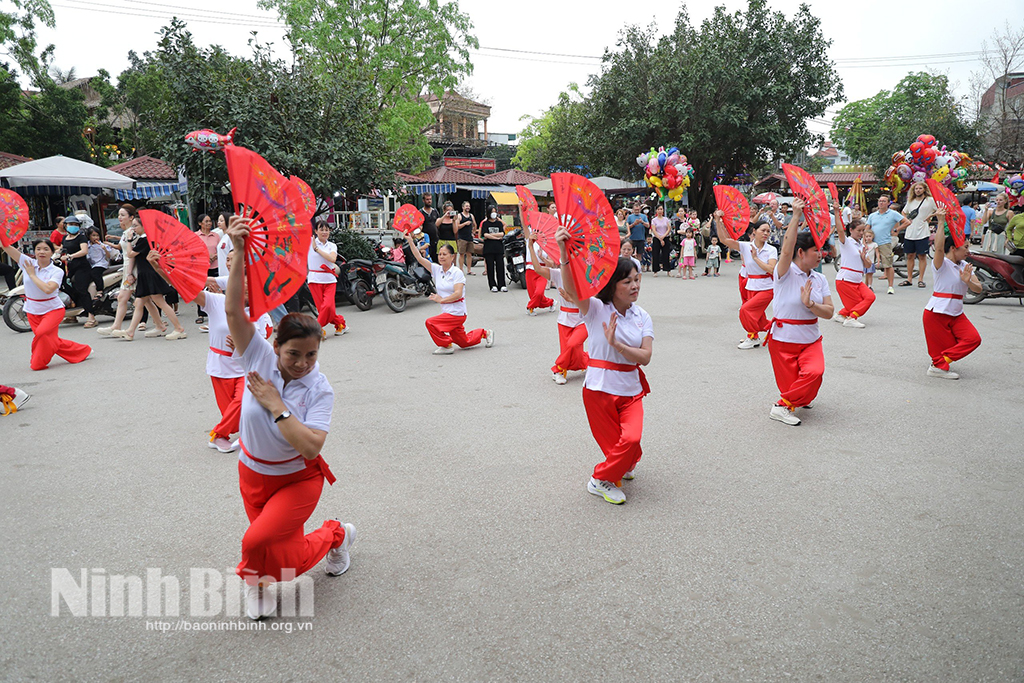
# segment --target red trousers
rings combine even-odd
[[[249,583],[254,584],[261,580],[288,580],[304,573],[316,565],[332,549],[344,542],[345,530],[337,520],[325,521],[322,526],[309,534],[304,534],[304,524],[318,504],[325,476],[315,461],[307,461],[307,468],[294,474],[279,476],[261,475],[239,461],[239,487],[250,524],[242,539],[242,559],[235,572]]]
[[[336,328],[340,330],[346,326],[344,318],[337,313],[335,300],[336,288],[336,283],[325,284],[315,283],[307,283],[318,310],[318,322],[323,329],[329,324],[334,324]]]
[[[837,279],[835,279],[835,287],[844,306],[839,312],[840,316],[857,318],[865,314],[875,301],[876,295],[863,283],[852,283]]]
[[[231,435],[239,431],[240,409],[245,383],[244,377],[228,378],[211,377],[216,399],[222,418],[212,431],[212,436],[218,436],[229,440]]]
[[[586,325],[582,324],[575,327],[570,327],[559,324],[558,326],[560,353],[552,369],[552,373],[580,370],[586,369],[588,362],[588,356],[584,351],[584,344],[588,336]]]
[[[446,347],[454,343],[461,348],[468,348],[479,344],[485,333],[485,329],[476,329],[467,333],[464,328],[465,316],[456,316],[446,313],[426,319],[425,324],[430,335],[435,344],[440,347]]]
[[[742,304],[739,314],[739,319],[742,326],[750,338],[755,338],[760,332],[769,330],[769,322],[764,312],[773,300],[773,289],[760,291],[748,292],[748,299]]]
[[[41,370],[46,368],[55,354],[70,363],[78,363],[83,361],[88,357],[92,350],[90,346],[62,339],[58,335],[58,328],[65,316],[65,309],[61,308],[39,315],[27,314],[34,336],[31,346],[31,355],[30,366],[32,370]]]
[[[543,294],[549,281],[536,275],[535,271],[531,269],[527,269],[525,273],[527,288],[530,298],[526,308],[529,310],[540,308],[548,308],[554,306],[554,301]]]
[[[595,479],[612,482],[619,482],[625,473],[635,468],[642,455],[640,443],[643,429],[643,394],[631,397],[619,396],[583,388],[583,401],[589,423],[594,437],[605,457],[605,461],[596,465],[592,474]]]
[[[816,397],[821,385],[825,367],[821,338],[810,344],[782,342],[772,338],[768,346],[777,385],[782,396],[776,405],[785,405],[791,408],[809,406]]]
[[[943,370],[949,370],[949,363],[964,358],[978,348],[981,343],[981,336],[965,314],[952,316],[925,310],[923,316],[923,322],[928,352],[934,366]]]
[[[741,303],[745,303],[749,297],[750,293],[746,288],[746,284],[748,279],[742,275],[738,276],[739,287],[741,298]]]

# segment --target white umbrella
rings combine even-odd
[[[20,194],[65,194],[97,194],[96,189],[131,189],[135,187],[135,181],[128,177],[93,164],[60,155],[18,164],[0,171],[0,182],[5,187],[18,190]]]

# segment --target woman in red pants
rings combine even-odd
[[[307,282],[318,311],[318,321],[325,334],[327,325],[332,323],[335,328],[335,335],[343,335],[348,331],[344,317],[338,314],[335,299],[337,276],[336,264],[338,253],[336,245],[329,241],[330,229],[326,222],[319,221],[316,230],[316,237],[311,245],[307,260],[308,269]]]
[[[768,330],[769,323],[765,313],[773,298],[772,274],[778,260],[778,252],[775,247],[767,243],[770,233],[769,223],[763,221],[755,224],[753,236],[750,242],[741,242],[730,238],[722,222],[723,212],[719,210],[714,213],[719,239],[727,249],[739,250],[747,278],[745,285],[748,296],[740,308],[739,319],[748,336],[738,345],[738,349],[751,349],[760,345],[759,333]]]
[[[348,569],[356,528],[331,519],[310,534],[304,534],[304,524],[319,503],[324,480],[333,485],[335,478],[320,454],[330,428],[335,393],[317,364],[322,329],[314,319],[301,313],[290,313],[281,319],[273,345],[263,338],[248,319],[244,298],[245,258],[232,260],[225,295],[225,311],[234,347],[247,376],[246,386],[241,405],[239,471],[239,488],[250,524],[242,540],[242,558],[236,570],[246,583],[246,612],[252,620],[274,615],[277,603],[266,594],[265,587],[277,581],[290,580],[312,568],[326,556],[326,574],[339,575]],[[236,253],[244,253],[244,241],[249,232],[248,220],[233,216],[227,229]]]
[[[548,285],[548,280],[537,274],[530,249],[526,249],[525,279],[529,298],[527,305],[527,315],[534,316],[538,312],[550,311],[554,309],[554,301],[545,295],[545,291]],[[555,204],[551,203],[548,207],[548,213],[557,217]],[[526,227],[527,223],[520,207],[521,224]]]
[[[959,379],[959,374],[950,369],[950,363],[964,358],[980,346],[982,338],[963,312],[963,297],[968,289],[977,293],[983,291],[983,287],[973,272],[973,267],[964,260],[969,252],[969,246],[966,241],[961,247],[955,247],[951,237],[947,242],[945,232],[945,209],[940,206],[936,212],[938,223],[934,244],[935,252],[932,263],[933,293],[926,306],[923,315],[923,322],[928,352],[932,362],[927,371],[928,376],[949,379]]]
[[[528,250],[531,254],[537,274],[544,279],[552,281],[559,290],[560,297],[559,314],[557,321],[560,353],[551,369],[553,379],[556,384],[563,385],[567,383],[567,372],[572,371],[581,371],[587,369],[588,357],[583,348],[589,334],[577,304],[567,300],[560,269],[555,269],[552,261],[550,266],[542,263],[536,252],[534,236],[531,231],[528,241]]]
[[[578,306],[589,334],[590,350],[583,392],[583,402],[592,433],[606,459],[595,467],[586,490],[612,504],[623,504],[626,499],[621,487],[621,480],[633,480],[635,469],[642,455],[641,442],[643,426],[643,397],[651,391],[641,368],[650,362],[653,348],[653,324],[649,315],[635,303],[640,292],[640,273],[632,260],[620,257],[611,278],[596,296],[578,301]],[[577,299],[569,266],[566,243],[572,237],[567,229],[561,226],[556,233],[560,254],[561,277],[569,299]]]
[[[460,268],[454,267],[455,253],[449,244],[441,244],[438,248],[438,258],[440,265],[432,263],[424,257],[416,246],[411,234],[404,235],[410,245],[412,254],[423,267],[431,271],[436,293],[430,296],[430,300],[442,305],[442,314],[426,319],[425,324],[432,339],[437,346],[433,354],[438,355],[453,354],[455,345],[465,349],[477,345],[483,340],[486,347],[491,347],[494,339],[493,330],[476,329],[467,333],[464,328],[467,312],[464,296],[466,281],[464,272]]]
[[[22,253],[12,246],[4,247],[4,251],[17,263],[24,274],[25,301],[24,308],[34,335],[31,347],[30,366],[32,370],[44,370],[55,354],[70,363],[83,362],[93,352],[89,346],[60,338],[57,330],[64,317],[65,307],[57,293],[64,276],[63,270],[52,263],[54,245],[48,240],[40,240],[33,243],[34,259]]]
[[[866,327],[859,319],[864,315],[875,301],[875,295],[863,282],[865,269],[872,265],[865,253],[865,246],[861,241],[867,225],[859,218],[852,218],[849,225],[842,227],[841,207],[837,202],[833,207],[835,218],[835,228],[839,242],[840,268],[835,280],[835,287],[844,306],[832,320],[842,323],[845,327],[862,328]]]
[[[795,409],[810,407],[820,388],[825,366],[818,318],[830,319],[834,311],[827,280],[823,274],[813,271],[820,261],[820,254],[809,232],[800,233],[798,227],[803,205],[803,201],[797,198],[794,202],[794,215],[784,237],[774,279],[774,316],[766,340],[780,396],[779,401],[771,408],[770,418],[791,426],[799,425],[801,421],[795,414]]]

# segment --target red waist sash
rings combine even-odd
[[[941,292],[933,292],[932,296],[940,298],[956,299],[961,300],[963,299],[963,295],[954,294]]]
[[[643,395],[649,394],[651,390],[642,367],[638,364],[623,364],[606,361],[590,357],[588,360],[588,367],[591,367],[622,372],[627,372],[638,371],[639,378],[641,385]]]
[[[337,480],[326,463],[323,459],[321,454],[314,459],[306,461],[306,468],[317,468],[331,486]],[[301,454],[293,458],[282,461],[270,461],[262,460],[252,455],[246,448],[239,438],[239,446],[244,454],[253,461],[263,464],[273,466],[291,462],[305,458]]]
[[[748,274],[746,277],[749,279],[771,279],[773,275],[769,274],[765,274],[755,275]]]
[[[863,270],[859,270],[853,269],[842,265],[841,270],[845,270],[856,273],[861,274],[865,273],[864,272]]]
[[[577,313],[581,312],[579,308],[574,308],[566,307],[562,306],[564,307],[560,307],[560,312],[571,313]]]
[[[215,347],[209,346],[209,350],[219,355],[229,357],[233,355],[232,351],[223,350]]]

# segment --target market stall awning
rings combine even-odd
[[[135,189],[127,190],[115,190],[115,196],[118,201],[126,201],[136,199],[146,199],[160,197],[168,197],[174,194],[183,192],[181,186],[177,183],[138,182]]]
[[[495,191],[490,193],[493,200],[500,206],[511,205],[518,205],[518,195],[514,192],[499,192]]]
[[[456,187],[454,183],[421,183],[417,184],[406,184],[404,187],[409,194],[421,195],[428,194],[451,194],[456,191]]]
[[[38,160],[22,163],[0,171],[0,182],[4,187],[15,189],[22,195],[61,194],[67,195],[82,194],[98,194],[104,189],[117,189],[128,190],[135,187],[137,181],[94,164],[59,155]]]
[[[485,185],[461,185],[456,185],[457,190],[470,191],[472,199],[487,199],[494,192],[507,192],[512,189],[507,186]]]

